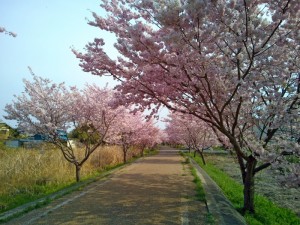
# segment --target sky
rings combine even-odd
[[[96,12],[99,15],[104,15],[105,11],[100,6],[100,0],[4,0],[0,0],[0,27],[17,34],[16,38],[0,32],[0,119],[12,126],[16,126],[15,122],[5,120],[3,116],[5,115],[4,109],[6,104],[11,103],[15,95],[19,95],[24,90],[23,79],[32,80],[28,67],[30,67],[37,76],[48,78],[56,83],[64,82],[69,86],[75,86],[82,88],[87,83],[94,83],[102,87],[107,85],[112,88],[116,83],[111,77],[99,77],[83,72],[79,66],[79,61],[72,52],[71,48],[84,52],[84,46],[96,37],[100,37],[107,41],[105,49],[109,56],[115,59],[118,53],[113,47],[115,39],[113,35],[91,26],[87,24],[88,20],[93,20],[92,12]]]

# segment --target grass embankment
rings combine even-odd
[[[200,179],[198,176],[195,168],[191,168],[191,172],[194,177],[193,181],[196,185],[196,196],[197,200],[201,201],[206,202],[205,192]],[[207,213],[205,217],[205,220],[206,224],[210,224],[213,225],[215,224],[215,220],[211,213]]]
[[[75,178],[75,167],[64,159],[60,151],[52,146],[47,145],[40,149],[18,149],[0,148],[0,213],[1,213],[29,202],[42,198],[65,188],[69,188],[76,185]],[[98,149],[93,153],[88,161],[84,165],[81,172],[82,182],[96,177],[100,175],[104,172],[115,168],[122,165],[123,157],[121,148],[114,146],[107,146]],[[138,154],[138,150],[131,150],[128,156],[129,161],[134,158],[134,156]],[[78,154],[80,154],[80,149],[78,149]],[[150,153],[146,151],[145,154]]]
[[[255,202],[256,212],[254,215],[250,214],[246,214],[245,217],[247,224],[252,225],[300,225],[300,219],[295,213],[288,209],[280,207],[275,204],[266,198],[259,195],[255,195]],[[204,166],[199,156],[193,158],[208,174],[218,185],[223,191],[226,197],[231,201],[233,205],[239,212],[243,205],[243,186],[239,183],[234,180],[225,173],[215,166],[207,162],[207,165]]]
[[[185,155],[181,152],[179,154],[185,158],[185,162],[182,163],[184,164],[188,164],[189,166],[189,168],[194,179],[193,180],[196,186],[195,188],[196,194],[196,196],[195,196],[198,201],[205,202],[206,205],[206,198],[204,189],[201,182],[200,178],[198,177],[196,169],[192,167],[190,163],[190,159]],[[205,216],[205,224],[209,225],[213,225],[215,224],[215,220],[212,215],[211,213],[207,212]]]

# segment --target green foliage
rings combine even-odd
[[[223,146],[213,146],[213,148],[212,146],[213,150],[218,151],[226,151]]]
[[[158,152],[158,149],[146,149],[144,152],[144,156],[150,156],[158,154],[159,150]]]
[[[255,195],[255,204],[256,214],[247,214],[244,216],[248,225],[299,225],[300,221],[299,217],[289,209],[283,208],[278,206],[266,198],[259,195]],[[215,166],[209,163],[204,166],[201,160],[198,156],[194,159],[209,175],[218,185],[223,191],[225,195],[232,203],[234,207],[238,210],[242,209],[243,203],[243,186],[234,180],[225,173]]]
[[[300,158],[298,156],[294,155],[289,155],[291,156],[287,156],[286,159],[289,163],[300,163]]]
[[[207,213],[205,217],[205,224],[210,225],[215,225],[216,223],[216,222],[212,214],[211,213]]]
[[[176,144],[174,145],[171,146],[177,149],[184,150],[187,148],[182,144]]]
[[[9,138],[16,138],[20,137],[20,132],[16,129],[11,128],[9,132]]]
[[[69,137],[70,138],[78,139],[79,141],[83,143],[94,144],[98,143],[101,137],[99,132],[97,130],[93,125],[94,124],[85,124],[87,125],[83,125],[79,128],[77,128],[70,132]]]
[[[5,123],[1,123],[1,120],[0,123],[0,140],[11,139],[17,138],[21,135],[20,134],[18,130],[11,127]],[[8,132],[5,131],[8,130]]]

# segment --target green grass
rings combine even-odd
[[[193,168],[192,167],[191,172],[194,177],[193,181],[196,185],[196,196],[197,200],[201,201],[206,202],[205,192],[201,183],[201,181],[199,177],[198,178],[196,170],[197,169]]]
[[[196,199],[200,201],[206,202],[205,193],[205,192],[202,185],[200,178],[198,177],[196,169],[190,166],[191,173],[193,176],[194,177],[193,182],[195,183],[196,187]],[[186,161],[182,162],[183,166],[186,164],[190,164],[190,159],[188,157],[184,157]],[[184,156],[184,153],[180,152],[178,153],[182,156]]]
[[[159,150],[157,149],[146,149],[144,152],[144,156],[150,156],[158,154]]]
[[[19,189],[18,193],[14,195],[0,195],[0,213],[4,212],[17,207],[26,203],[31,202],[46,196],[52,193],[56,192],[60,190],[68,187],[74,183],[75,182],[68,182],[70,183],[65,183],[57,185],[57,184],[46,185],[44,186],[35,185],[29,188]]]
[[[259,195],[255,195],[255,206],[256,214],[247,214],[244,216],[248,225],[300,225],[300,219],[295,213],[288,209],[280,207],[266,198]],[[234,180],[225,173],[215,166],[208,162],[206,166],[204,166],[200,158],[201,157],[196,156],[195,160],[208,174],[218,185],[223,191],[226,197],[231,201],[233,205],[239,212],[243,205],[243,186]]]
[[[205,216],[205,224],[210,225],[215,225],[216,223],[214,218],[212,214],[211,213],[207,213]]]
[[[34,186],[33,186],[31,190],[24,190],[23,193],[19,193],[14,196],[4,195],[0,196],[0,205],[1,207],[1,203],[6,206],[1,209],[2,212],[7,211],[9,210],[33,201],[41,199],[48,196],[50,194],[69,188],[76,185],[76,183],[70,183],[72,182],[58,185],[45,185],[44,187]],[[13,218],[17,217],[21,215],[34,209],[39,208],[51,202],[50,198],[45,198],[45,199],[38,202],[36,204],[26,208],[25,210],[19,213],[12,215],[12,216],[2,220],[1,218],[0,223],[6,222]],[[70,192],[68,192],[63,193],[66,194]]]
[[[197,174],[197,173],[196,169],[190,166],[191,170],[191,172],[194,178],[193,181],[195,183],[196,187],[196,196],[195,196],[198,201],[202,201],[203,202],[207,205],[206,199],[205,192],[200,179]],[[211,213],[207,212],[205,215],[205,224],[210,225],[215,225],[215,220]],[[184,164],[190,164],[190,159],[187,157],[183,157],[185,158],[185,162],[182,163]],[[180,155],[184,155],[181,151],[180,154]]]

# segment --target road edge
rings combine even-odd
[[[201,181],[206,195],[207,207],[209,211],[213,216],[217,225],[231,225],[233,224],[238,225],[247,225],[244,217],[236,211],[231,203],[225,196],[220,188],[210,177],[191,157],[189,157],[191,164],[196,170],[197,174]]]

